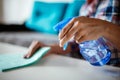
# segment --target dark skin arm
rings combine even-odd
[[[62,54],[63,55],[71,52],[71,48],[69,44],[67,48],[64,52],[63,48],[60,47],[59,44],[55,44],[47,45],[41,42],[37,41],[33,41],[30,46],[28,50],[28,52],[25,56],[24,54],[24,58],[30,58],[39,48],[44,47],[51,47],[51,48],[47,53],[45,56],[47,56],[51,54]]]
[[[106,32],[105,31],[103,36],[108,40],[119,50],[120,50],[120,26],[110,23],[106,26],[109,26]]]
[[[59,38],[60,42],[59,44],[46,45],[42,43],[37,41],[33,41],[31,45],[28,50],[28,52],[24,57],[28,58],[32,56],[35,52],[35,51],[41,47],[48,46],[52,48],[48,51],[47,55],[50,55],[51,53],[60,54],[66,54],[71,52],[71,49],[70,44],[67,49],[67,50],[64,51],[62,48],[64,44],[72,38],[78,43],[79,43],[90,40],[95,40],[101,37],[104,37],[113,44],[116,48],[120,50],[120,36],[119,38],[120,32],[120,28],[119,26],[104,20],[97,19],[93,18],[81,17],[75,17],[77,18],[73,18],[62,30],[59,34]]]
[[[120,32],[120,28],[119,26],[104,20],[97,19],[93,18],[81,17],[75,17],[77,18],[73,18],[62,30],[59,35],[60,45],[62,48],[63,46],[63,45],[73,37],[74,37],[74,40],[78,43],[79,43],[90,40],[95,40],[101,37],[104,37],[112,43],[116,48],[120,50],[120,36],[119,38]]]

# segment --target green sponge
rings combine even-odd
[[[27,53],[21,53],[23,52],[19,53],[13,53],[9,54],[11,53],[7,54],[9,53],[0,54],[0,72],[4,71],[18,68],[27,66],[32,64],[36,62],[40,59],[41,59],[41,57],[47,53],[48,50],[49,52],[50,48],[51,47],[42,47],[44,48],[40,48],[32,57],[28,59],[24,59],[23,56]]]

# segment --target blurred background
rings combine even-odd
[[[34,1],[32,0],[0,0],[0,23],[7,24],[23,24],[24,22],[28,17],[30,15],[33,4]]]
[[[79,10],[81,6],[85,3],[85,0],[0,0],[0,42],[10,43],[13,44],[28,47],[33,40],[38,40],[49,44],[58,42],[57,36],[58,32],[57,32],[53,29],[54,25],[61,21],[61,20],[72,17],[79,16]]]

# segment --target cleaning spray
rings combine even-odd
[[[100,66],[104,65],[109,61],[111,56],[111,52],[108,46],[107,45],[105,40],[104,37],[102,37],[96,40],[84,41],[86,42],[79,43],[80,53],[89,63],[95,66]],[[66,19],[60,22],[56,25],[55,25],[54,29],[57,31],[61,31],[65,25],[73,18],[70,18]],[[63,49],[64,50],[66,50],[67,46],[69,42],[68,42],[64,44]]]

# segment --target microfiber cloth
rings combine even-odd
[[[40,59],[41,59],[41,57],[47,53],[48,50],[49,52],[50,48],[51,47],[42,47],[44,48],[40,48],[31,58],[27,59],[23,58],[23,56],[27,53],[21,53],[23,52],[19,53],[6,53],[0,54],[0,72],[4,71],[18,68],[27,66],[32,64],[36,62]]]

